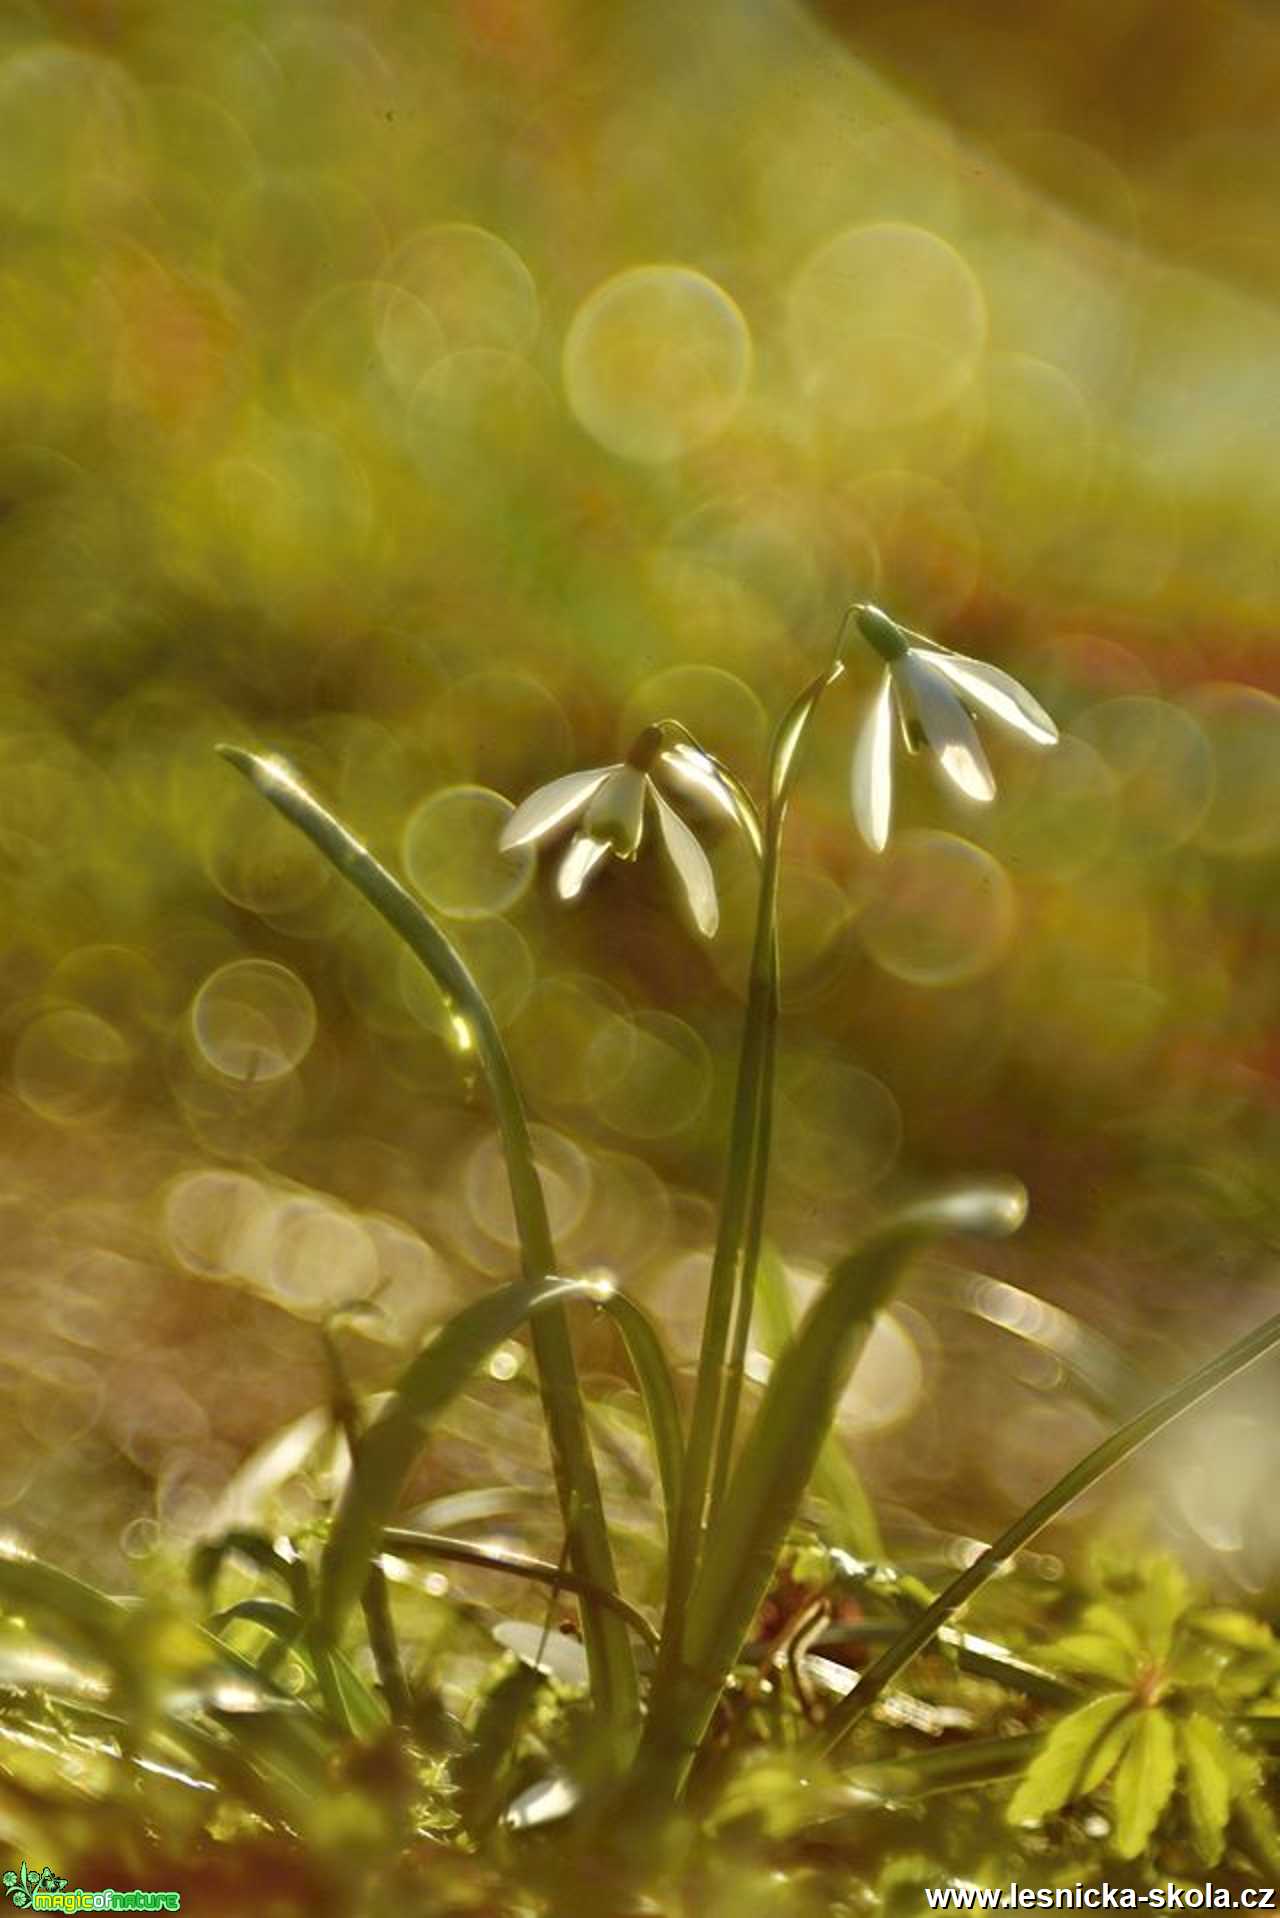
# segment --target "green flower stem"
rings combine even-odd
[[[760,1021],[761,1037],[748,1183],[749,1199],[738,1260],[732,1322],[707,1509],[708,1528],[721,1504],[731,1467],[754,1304],[757,1271],[761,1252],[771,1144],[779,991],[779,963],[776,928],[777,856],[762,870],[761,887],[770,886],[769,915],[775,926],[769,954],[759,980],[756,1015]],[[781,820],[775,832],[770,820],[768,846],[780,846]],[[752,1018],[757,980],[753,963],[752,993],[748,1000],[747,1018]]]
[[[489,1007],[458,952],[423,910],[368,850],[313,798],[287,768],[232,746],[218,749],[282,815],[303,832],[405,942],[447,997],[485,1072],[502,1139],[525,1277],[534,1284],[555,1273],[556,1262],[543,1191],[534,1161],[522,1104],[509,1059]],[[531,1320],[531,1331],[560,1504],[575,1569],[594,1587],[616,1592],[617,1582],[566,1313],[555,1305]],[[631,1736],[639,1720],[639,1691],[633,1652],[623,1622],[613,1610],[586,1596],[582,1622],[595,1702],[603,1718],[621,1735]]]
[[[1253,1332],[1236,1342],[1097,1446],[1026,1511],[914,1620],[865,1671],[851,1695],[831,1713],[820,1740],[823,1751],[834,1751],[906,1666],[933,1641],[956,1612],[1067,1506],[1171,1422],[1280,1343],[1280,1314],[1276,1314]]]
[[[782,719],[771,751],[769,789],[763,837],[759,903],[751,964],[746,1024],[759,1024],[759,1045],[744,1221],[737,1265],[733,1321],[707,1509],[707,1526],[711,1525],[729,1477],[761,1254],[771,1144],[777,1025],[780,1008],[780,964],[777,925],[777,895],[782,836],[801,745],[825,690],[844,672],[840,654],[852,608],[841,622],[830,667],[807,687]]]
[[[687,1603],[704,1545],[714,1484],[723,1481],[738,1402],[729,1342],[746,1347],[736,1328],[752,1292],[767,1173],[768,1112],[777,1003],[776,905],[782,828],[796,750],[823,691],[843,669],[838,660],[803,692],[780,723],[771,749],[769,799],[762,849],[758,906],[731,1126],[725,1187],[709,1285],[682,1494],[669,1569],[660,1658],[650,1713],[650,1726],[660,1727],[678,1680]]]

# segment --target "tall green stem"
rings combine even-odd
[[[835,1749],[905,1667],[928,1646],[963,1604],[1005,1567],[1009,1559],[1073,1501],[1175,1419],[1280,1343],[1280,1313],[1212,1360],[1097,1446],[1001,1534],[864,1672],[852,1694],[832,1714],[822,1733],[823,1750]]]
[[[218,749],[286,819],[299,828],[412,950],[447,997],[485,1073],[503,1145],[525,1278],[536,1283],[556,1273],[556,1260],[542,1187],[534,1160],[522,1103],[502,1039],[487,1003],[458,952],[412,897],[285,767],[234,747]],[[617,1581],[566,1314],[555,1304],[531,1320],[531,1332],[562,1514],[574,1567],[592,1585],[616,1592]],[[638,1679],[626,1627],[616,1613],[583,1595],[583,1627],[595,1701],[606,1722],[630,1736],[639,1718]]]
[[[758,904],[729,1143],[725,1187],[709,1285],[683,1487],[668,1578],[661,1651],[650,1713],[650,1730],[659,1739],[679,1679],[687,1604],[704,1546],[714,1486],[722,1483],[731,1447],[738,1400],[732,1359],[744,1353],[767,1179],[768,1123],[777,1004],[777,890],[782,831],[798,747],[823,693],[843,669],[838,659],[796,699],[777,729],[770,753],[769,795],[763,839]]]

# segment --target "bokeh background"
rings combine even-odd
[[[1280,410],[1280,21],[1248,0],[1027,7],[574,0],[10,1],[0,21],[0,1517],[38,1550],[122,1585],[251,1495],[256,1450],[291,1420],[316,1418],[264,1466],[286,1520],[306,1519],[325,1490],[306,1458],[326,1392],[319,1327],[354,1302],[348,1363],[377,1387],[452,1306],[514,1270],[514,1240],[492,1125],[438,1000],[367,913],[211,751],[219,738],[283,752],[440,914],[491,992],[530,1099],[566,1269],[604,1266],[655,1308],[682,1358],[695,1348],[750,933],[751,868],[732,838],[709,832],[725,923],[710,947],[683,925],[657,858],[606,873],[572,914],[553,909],[545,871],[494,849],[510,804],[555,775],[616,760],[643,722],[670,713],[757,783],[772,718],[826,658],[842,606],[861,597],[1017,673],[1061,719],[1063,744],[1043,756],[992,740],[1000,801],[979,814],[907,770],[893,848],[878,861],[856,841],[847,802],[850,748],[876,674],[861,657],[825,705],[791,821],[781,894],[787,984],[771,1221],[801,1287],[901,1190],[935,1175],[1005,1168],[1031,1187],[1029,1229],[975,1265],[928,1262],[880,1333],[845,1410],[844,1435],[902,1552],[943,1558],[999,1523],[1148,1392],[1277,1307],[1280,702],[1277,415]],[[1257,1596],[1280,1577],[1274,1373],[1242,1382],[1094,1501]],[[528,1360],[512,1346],[456,1410],[419,1487],[438,1519],[555,1547]],[[581,1329],[615,1506],[651,1563],[658,1524],[631,1392],[606,1327]]]

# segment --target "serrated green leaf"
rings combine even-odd
[[[1114,1771],[1127,1749],[1138,1728],[1140,1714],[1135,1708],[1126,1713],[1102,1735],[1081,1771],[1075,1796],[1084,1797],[1098,1789]]]
[[[1255,1788],[1242,1795],[1236,1802],[1236,1812],[1250,1847],[1257,1859],[1271,1871],[1280,1873],[1280,1825],[1273,1810],[1259,1790]]]
[[[1177,1768],[1173,1725],[1168,1715],[1157,1709],[1142,1710],[1137,1727],[1114,1774],[1113,1789],[1115,1820],[1111,1847],[1119,1857],[1133,1859],[1144,1849],[1173,1792]]]
[[[1158,1556],[1144,1563],[1142,1584],[1132,1601],[1132,1611],[1147,1650],[1156,1661],[1163,1662],[1168,1656],[1177,1624],[1188,1608],[1190,1601],[1190,1587],[1185,1575],[1176,1561],[1166,1556]]]
[[[1135,1660],[1141,1657],[1144,1646],[1132,1621],[1117,1607],[1105,1601],[1097,1601],[1086,1607],[1082,1620],[1089,1632],[1110,1638],[1132,1655]]]
[[[1207,1867],[1218,1863],[1222,1855],[1231,1797],[1230,1750],[1221,1727],[1205,1715],[1198,1713],[1178,1722],[1177,1731],[1186,1798],[1193,1839],[1198,1855]]]
[[[1056,1724],[1028,1770],[1007,1808],[1006,1819],[1012,1826],[1037,1821],[1057,1810],[1079,1794],[1081,1780],[1105,1737],[1132,1706],[1132,1694],[1126,1691],[1103,1694],[1065,1716]]]
[[[1227,1608],[1207,1608],[1195,1612],[1187,1622],[1193,1631],[1223,1645],[1251,1653],[1272,1653],[1280,1657],[1280,1644],[1267,1623],[1247,1613]]]
[[[1168,1676],[1179,1688],[1212,1690],[1218,1697],[1218,1702],[1222,1703],[1221,1685],[1225,1672],[1234,1662],[1228,1648],[1205,1639],[1197,1639],[1182,1631],[1164,1668]]]
[[[1274,1812],[1262,1793],[1262,1765],[1255,1756],[1234,1743],[1227,1743],[1225,1750],[1235,1821],[1254,1857],[1270,1870],[1280,1873],[1280,1828]]]
[[[1131,1684],[1135,1680],[1137,1662],[1132,1653],[1113,1636],[1100,1632],[1072,1634],[1053,1643],[1045,1652],[1046,1661],[1069,1670],[1109,1680],[1122,1686]]]

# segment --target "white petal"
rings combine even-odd
[[[575,901],[587,882],[608,853],[607,844],[579,833],[573,838],[557,873],[556,892],[563,902]]]
[[[705,853],[690,829],[657,790],[652,788],[661,834],[669,857],[682,883],[687,900],[698,929],[707,938],[713,937],[718,927],[719,913],[713,873]]]
[[[995,783],[972,721],[952,688],[941,675],[938,656],[910,652],[894,664],[891,670],[908,711],[918,720],[928,744],[946,775],[958,789],[974,800],[985,803],[995,798]]]
[[[499,840],[500,849],[506,853],[549,835],[576,816],[586,805],[614,768],[607,767],[573,773],[557,779],[538,789],[519,805],[508,820]]]
[[[855,820],[867,844],[877,853],[882,852],[888,841],[892,804],[893,681],[890,672],[886,671],[871,711],[858,737],[852,764],[852,803]]]
[[[733,799],[712,758],[680,741],[663,752],[659,762],[663,775],[680,791],[691,793],[704,800],[721,815],[734,823],[738,823],[738,814]]]
[[[583,820],[583,829],[592,837],[600,840],[620,858],[633,859],[640,845],[643,831],[645,795],[650,783],[645,773],[629,763],[610,770],[588,805]]]
[[[1012,676],[988,663],[950,654],[930,655],[930,663],[971,700],[993,716],[1037,744],[1052,745],[1058,740],[1058,729],[1052,718]]]
[[[521,1792],[510,1804],[503,1815],[503,1823],[508,1829],[518,1831],[528,1830],[561,1820],[570,1815],[582,1801],[582,1788],[563,1774],[556,1774],[540,1781]]]

